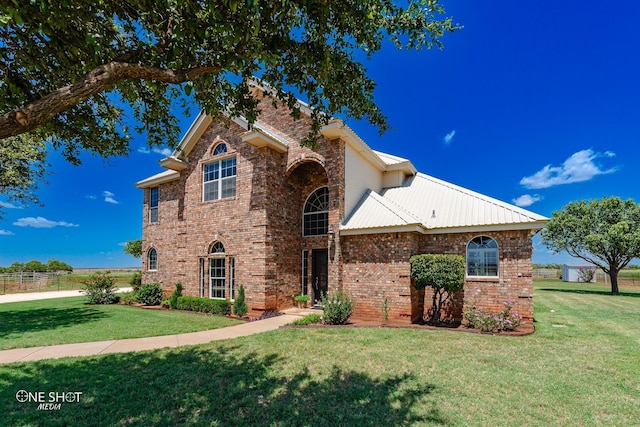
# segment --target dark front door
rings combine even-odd
[[[322,296],[326,295],[328,290],[328,249],[314,249],[312,252],[312,277],[313,299],[314,304],[320,303]]]

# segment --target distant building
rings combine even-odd
[[[564,264],[562,268],[562,280],[566,282],[587,282],[596,283],[596,267],[590,264]],[[591,270],[593,273],[584,272],[582,270]],[[587,279],[592,278],[589,280],[584,280]]]

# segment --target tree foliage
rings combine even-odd
[[[464,282],[465,268],[465,262],[464,257],[458,255],[440,254],[423,254],[410,257],[410,266],[411,276],[417,289],[423,289],[426,287],[433,287],[432,306],[429,311],[430,323],[436,324],[440,322],[441,318],[441,310],[450,297],[452,293],[462,290]]]
[[[552,217],[541,235],[543,244],[556,253],[566,251],[571,255],[585,260],[597,266],[607,273],[611,279],[611,294],[618,294],[618,274],[621,269],[628,265],[631,260],[640,257],[640,205],[630,199],[624,200],[618,197],[605,197],[589,201],[577,201],[569,203],[560,210],[553,212]]]
[[[72,163],[79,163],[79,152],[86,150],[101,156],[123,155],[128,152],[132,131],[126,126],[125,111],[137,122],[134,131],[146,134],[150,145],[163,144],[176,145],[179,134],[175,111],[186,107],[192,99],[210,115],[244,116],[252,123],[257,117],[256,101],[250,94],[249,85],[256,76],[269,87],[271,95],[291,106],[294,116],[300,115],[294,93],[306,99],[313,109],[313,134],[332,114],[367,119],[383,131],[388,125],[373,98],[374,84],[359,58],[370,57],[388,40],[400,48],[415,49],[441,47],[440,37],[458,28],[445,14],[437,0],[419,0],[403,7],[390,0],[350,0],[321,2],[236,0],[142,0],[81,2],[70,0],[3,1],[0,5],[0,139],[4,146],[11,137],[35,150],[31,160],[38,163],[43,141],[48,141]]]
[[[142,239],[135,239],[137,240],[133,240],[127,241],[123,250],[124,252],[133,256],[136,258],[141,258],[142,254]]]

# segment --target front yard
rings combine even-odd
[[[536,282],[535,297],[536,334],[520,337],[495,336],[448,331],[380,328],[353,328],[285,329],[206,345],[135,353],[23,363],[0,366],[0,411],[6,425],[243,425],[261,426],[322,425],[365,426],[410,425],[515,425],[544,426],[637,425],[640,415],[640,293],[632,290],[616,297],[553,280]],[[80,398],[53,411],[38,410],[36,402],[19,403],[15,394],[21,390],[32,392],[81,392]]]

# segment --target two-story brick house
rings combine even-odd
[[[477,301],[485,307],[500,309],[505,299],[516,301],[519,313],[527,320],[533,319],[531,237],[545,225],[545,217],[417,172],[411,161],[374,151],[338,119],[323,127],[316,148],[302,147],[299,142],[309,133],[309,110],[301,103],[303,117],[295,122],[285,107],[275,108],[259,87],[253,90],[260,99],[260,119],[251,127],[244,119],[215,119],[200,113],[173,154],[159,163],[167,170],[137,183],[144,190],[143,237],[143,283],[160,283],[168,294],[181,281],[185,294],[213,298],[233,299],[240,284],[244,285],[248,306],[254,310],[271,310],[291,307],[294,295],[307,294],[316,302],[322,293],[341,290],[353,296],[357,315],[380,317],[383,301],[387,300],[392,320],[420,318],[411,302],[423,297],[412,290],[409,274],[409,256],[422,253],[453,253],[467,257],[465,295],[478,294]],[[459,317],[461,310],[461,298],[452,312]]]

